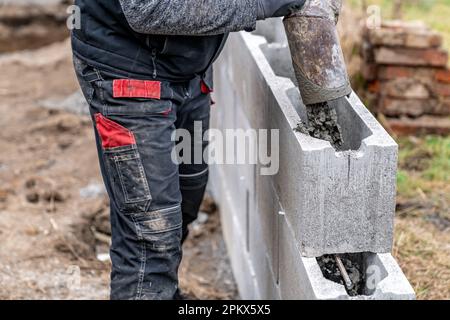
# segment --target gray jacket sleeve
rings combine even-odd
[[[255,28],[257,16],[257,4],[258,0],[119,0],[126,18],[131,28],[138,33],[150,34],[173,35],[212,35]]]

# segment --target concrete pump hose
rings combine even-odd
[[[352,92],[336,26],[342,4],[342,0],[307,0],[303,9],[285,18],[284,23],[292,56],[294,69],[303,101],[307,105],[322,103],[340,98]]]

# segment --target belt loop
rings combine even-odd
[[[98,81],[102,81],[103,79],[98,69],[93,68],[92,71],[84,76],[85,80],[90,83]]]

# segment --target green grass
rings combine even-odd
[[[444,182],[450,182],[450,137],[428,137],[426,140],[426,146],[430,151],[433,157],[431,161],[428,169],[423,172],[423,177],[429,180],[434,181],[436,180]]]
[[[404,0],[405,4],[403,10],[403,20],[422,20],[430,27],[442,33],[444,38],[444,47],[450,50],[450,25],[449,21],[450,13],[450,0]],[[367,0],[367,4],[370,5],[374,4],[380,6],[383,18],[388,19],[392,19],[392,8],[393,0]],[[348,3],[354,7],[357,7],[361,5],[361,0],[347,0]]]
[[[421,183],[420,179],[414,176],[412,176],[405,171],[400,169],[398,172],[397,177],[397,190],[398,194],[406,198],[411,198],[415,197],[419,188],[423,191],[429,192],[428,188],[424,188],[423,183]]]
[[[398,141],[400,146],[399,161],[400,168],[397,179],[399,195],[407,197],[413,197],[417,195],[417,190],[419,189],[426,193],[432,191],[435,185],[448,185],[450,182],[450,137],[428,136],[418,140],[412,140],[409,138],[402,138]]]

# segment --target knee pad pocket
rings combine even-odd
[[[132,216],[138,230],[138,236],[145,241],[147,247],[155,251],[165,251],[170,249],[179,248],[181,241],[181,236],[182,218],[181,207],[178,205],[173,207],[144,213],[140,213]]]

